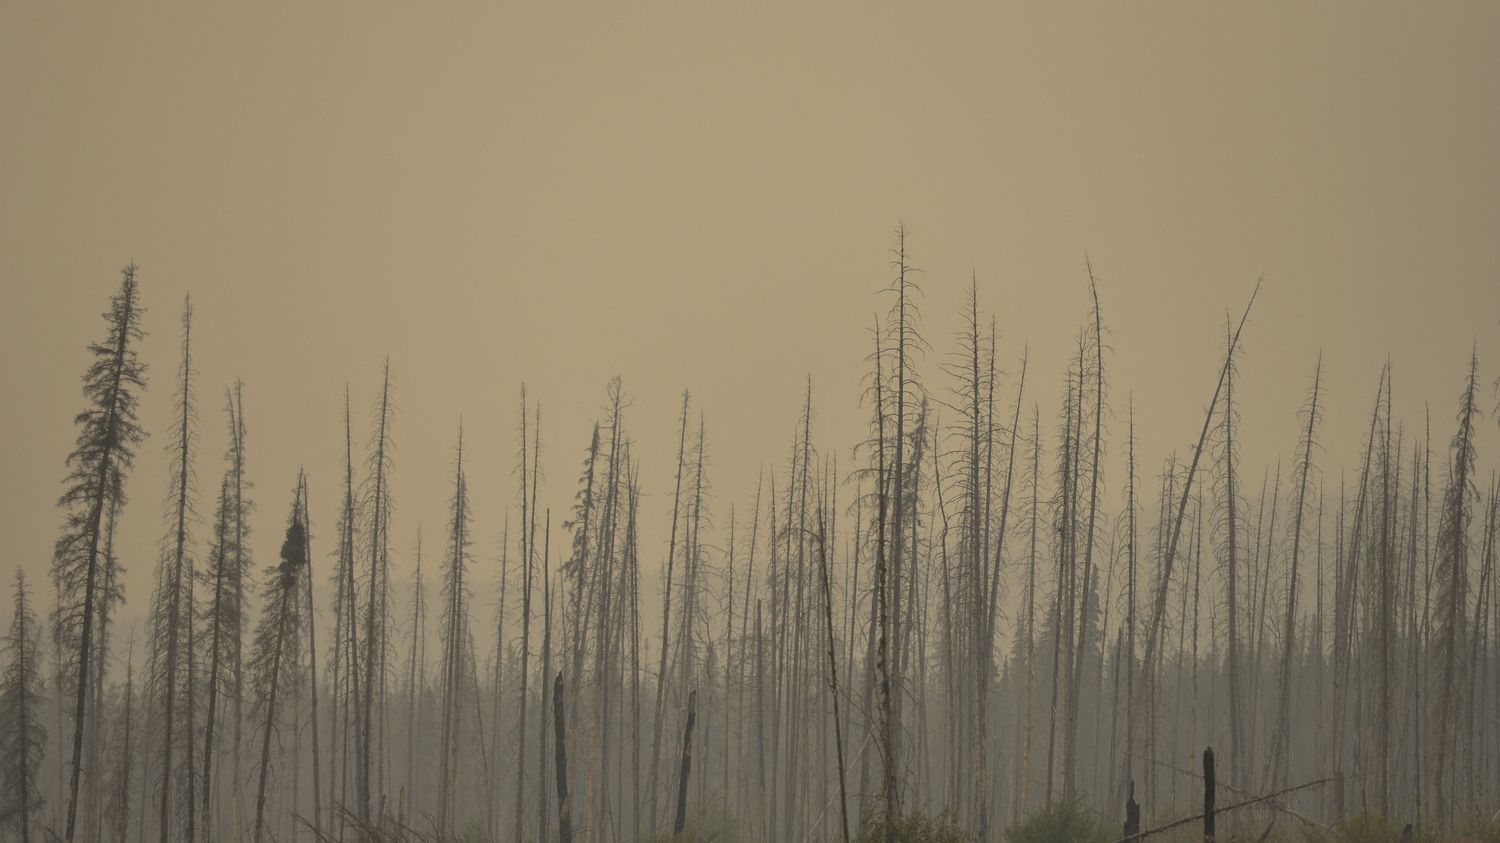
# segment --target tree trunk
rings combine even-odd
[[[682,746],[674,830],[674,834],[682,834],[685,826],[687,793],[691,763],[692,739],[696,716],[696,689],[689,693],[685,728]]]
[[[1204,794],[1203,802],[1204,806],[1204,843],[1215,843],[1215,789],[1216,785],[1215,764],[1215,758],[1212,748],[1204,749],[1203,760]]]
[[[572,828],[567,779],[566,731],[565,724],[563,674],[559,672],[554,680],[553,689],[553,713],[555,733],[555,748],[556,784],[559,812],[559,834],[560,843],[572,843]]]

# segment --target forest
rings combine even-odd
[[[1251,280],[1223,318],[1222,346],[1198,350],[1198,380],[1183,382],[1202,414],[1173,420],[1184,448],[1169,454],[1138,452],[1132,392],[1110,379],[1109,287],[1081,266],[1072,359],[1059,371],[1036,371],[1021,339],[1000,339],[993,309],[1004,289],[969,280],[957,336],[924,335],[921,274],[903,226],[891,237],[889,275],[873,280],[862,408],[869,425],[860,442],[815,441],[819,387],[807,378],[799,405],[785,407],[785,451],[766,455],[754,488],[716,488],[708,416],[688,388],[673,408],[675,462],[644,467],[633,451],[629,372],[601,384],[598,418],[555,420],[543,414],[546,385],[523,386],[515,399],[512,465],[466,463],[466,429],[454,419],[446,522],[406,547],[399,507],[401,426],[393,365],[350,375],[374,400],[328,395],[342,410],[340,475],[258,476],[253,418],[298,408],[247,406],[242,384],[200,374],[191,299],[148,328],[149,276],[126,265],[94,334],[58,503],[60,526],[50,564],[17,567],[0,665],[0,824],[18,841],[771,841],[1500,840],[1500,500],[1495,457],[1478,448],[1498,391],[1474,351],[1446,383],[1400,384],[1387,360],[1374,383],[1339,385],[1369,396],[1355,463],[1334,465],[1323,448],[1326,384],[1321,357],[1284,376],[1302,411],[1271,423],[1284,451],[1242,456],[1236,380],[1262,285]],[[114,541],[131,496],[135,461],[165,458],[171,470],[158,547],[143,551]],[[145,624],[124,622],[126,565],[152,565],[152,593],[129,595]],[[171,427],[147,431],[140,409],[148,389],[173,391]],[[570,506],[555,512],[537,495],[541,475],[577,477]],[[138,354],[145,341],[175,342],[176,371],[150,373]],[[505,512],[475,512],[469,476],[508,490]],[[670,519],[642,539],[642,496],[669,502]],[[1426,415],[1400,419],[1392,409],[1396,389],[1422,390]],[[283,531],[251,536],[251,511],[285,512]],[[204,425],[228,431],[224,454],[200,452]],[[312,524],[312,497],[337,503],[337,523]]]

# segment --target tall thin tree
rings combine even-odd
[[[450,506],[448,557],[444,566],[442,594],[443,601],[442,630],[443,664],[441,759],[438,824],[440,834],[448,835],[453,823],[454,791],[460,735],[461,692],[465,677],[464,667],[469,639],[468,625],[469,589],[466,579],[470,556],[470,516],[467,484],[463,466],[463,433],[460,425],[454,465],[453,491]]]
[[[385,579],[388,575],[388,536],[392,505],[389,487],[389,476],[392,460],[391,424],[393,419],[390,364],[388,358],[384,364],[381,392],[375,415],[375,431],[369,454],[368,479],[364,508],[369,520],[366,538],[369,554],[366,576],[367,596],[364,608],[363,673],[363,697],[360,714],[360,818],[368,823],[371,819],[372,777],[372,755],[375,751],[374,734],[377,730],[375,706],[377,698],[384,699],[384,688],[376,694],[377,664],[383,663],[386,643],[384,634],[385,608],[383,601]]]
[[[1457,422],[1458,426],[1451,445],[1447,486],[1443,495],[1435,576],[1438,599],[1434,621],[1437,638],[1436,665],[1438,672],[1434,776],[1434,792],[1439,799],[1435,809],[1439,828],[1447,828],[1449,821],[1449,794],[1444,793],[1444,783],[1451,752],[1455,752],[1460,691],[1459,658],[1468,634],[1465,604],[1468,591],[1468,534],[1473,501],[1477,494],[1474,484],[1475,459],[1474,436],[1477,417],[1477,352],[1472,354],[1465,388],[1461,396]]]
[[[178,714],[188,716],[194,690],[190,676],[192,614],[191,609],[195,560],[192,555],[190,529],[196,519],[193,463],[197,436],[191,341],[192,311],[190,299],[185,299],[181,318],[182,338],[173,426],[168,451],[171,482],[167,499],[166,530],[156,572],[156,589],[152,605],[151,636],[153,675],[150,682],[157,696],[157,709],[161,714],[162,739],[159,748],[161,759],[158,811],[158,832],[162,843],[167,843],[173,835],[173,804],[187,794],[184,836],[191,841],[196,814],[191,805],[194,781],[194,760],[190,755],[179,757],[176,752],[188,749],[195,736],[178,722]],[[185,762],[184,778],[178,779],[177,763]]]
[[[123,505],[125,481],[133,465],[135,450],[145,436],[137,418],[139,395],[146,387],[147,368],[137,356],[137,346],[144,337],[135,264],[124,268],[120,286],[104,316],[109,327],[104,341],[89,346],[92,361],[84,376],[83,392],[89,406],[74,419],[80,429],[74,451],[68,456],[65,489],[58,503],[65,513],[63,530],[54,548],[53,576],[59,587],[59,645],[66,648],[76,681],[70,690],[74,698],[72,747],[68,781],[65,841],[74,842],[91,678],[96,671],[96,624],[118,598],[109,585],[117,578],[116,561],[104,554],[106,517]]]

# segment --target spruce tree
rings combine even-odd
[[[135,264],[123,269],[121,284],[104,316],[109,327],[104,341],[89,346],[92,361],[83,378],[87,408],[74,419],[79,429],[76,446],[67,459],[68,472],[59,505],[65,514],[63,531],[55,545],[52,575],[59,588],[58,626],[60,647],[64,648],[72,685],[64,690],[74,698],[65,841],[74,841],[90,683],[97,671],[97,627],[120,597],[114,588],[118,573],[116,560],[105,553],[106,519],[125,504],[125,481],[134,462],[135,450],[145,436],[138,419],[139,394],[146,388],[147,367],[137,359],[137,345],[144,339]]]
[[[278,743],[282,722],[286,717],[283,696],[294,687],[300,676],[300,593],[299,584],[307,565],[305,506],[300,494],[300,479],[280,554],[280,563],[267,571],[263,590],[265,605],[255,632],[249,668],[255,688],[254,710],[261,742],[255,807],[254,840],[258,843],[264,839],[267,793],[271,771],[272,744]]]
[[[32,814],[40,807],[41,797],[38,785],[38,774],[45,749],[47,734],[43,723],[38,625],[30,601],[30,590],[23,571],[18,567],[15,580],[14,615],[5,643],[6,655],[5,671],[0,682],[0,787],[4,794],[0,802],[8,807],[4,822],[13,828],[23,843],[30,843],[32,836]]]

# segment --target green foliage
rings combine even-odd
[[[1061,802],[1023,819],[1006,831],[1006,840],[1010,843],[1107,843],[1112,839],[1109,832],[1101,822],[1087,813],[1077,802]]]
[[[1405,821],[1397,821],[1371,814],[1361,814],[1350,818],[1326,831],[1319,831],[1304,827],[1297,838],[1285,837],[1313,843],[1405,843],[1402,837]],[[1413,843],[1437,843],[1444,838],[1426,832],[1406,839]],[[1489,840],[1479,836],[1478,840]]]
[[[953,817],[945,814],[934,818],[924,813],[917,812],[898,818],[894,828],[894,838],[897,843],[972,843],[973,837],[960,829]],[[876,814],[868,818],[856,843],[883,843],[886,839],[883,817]]]

